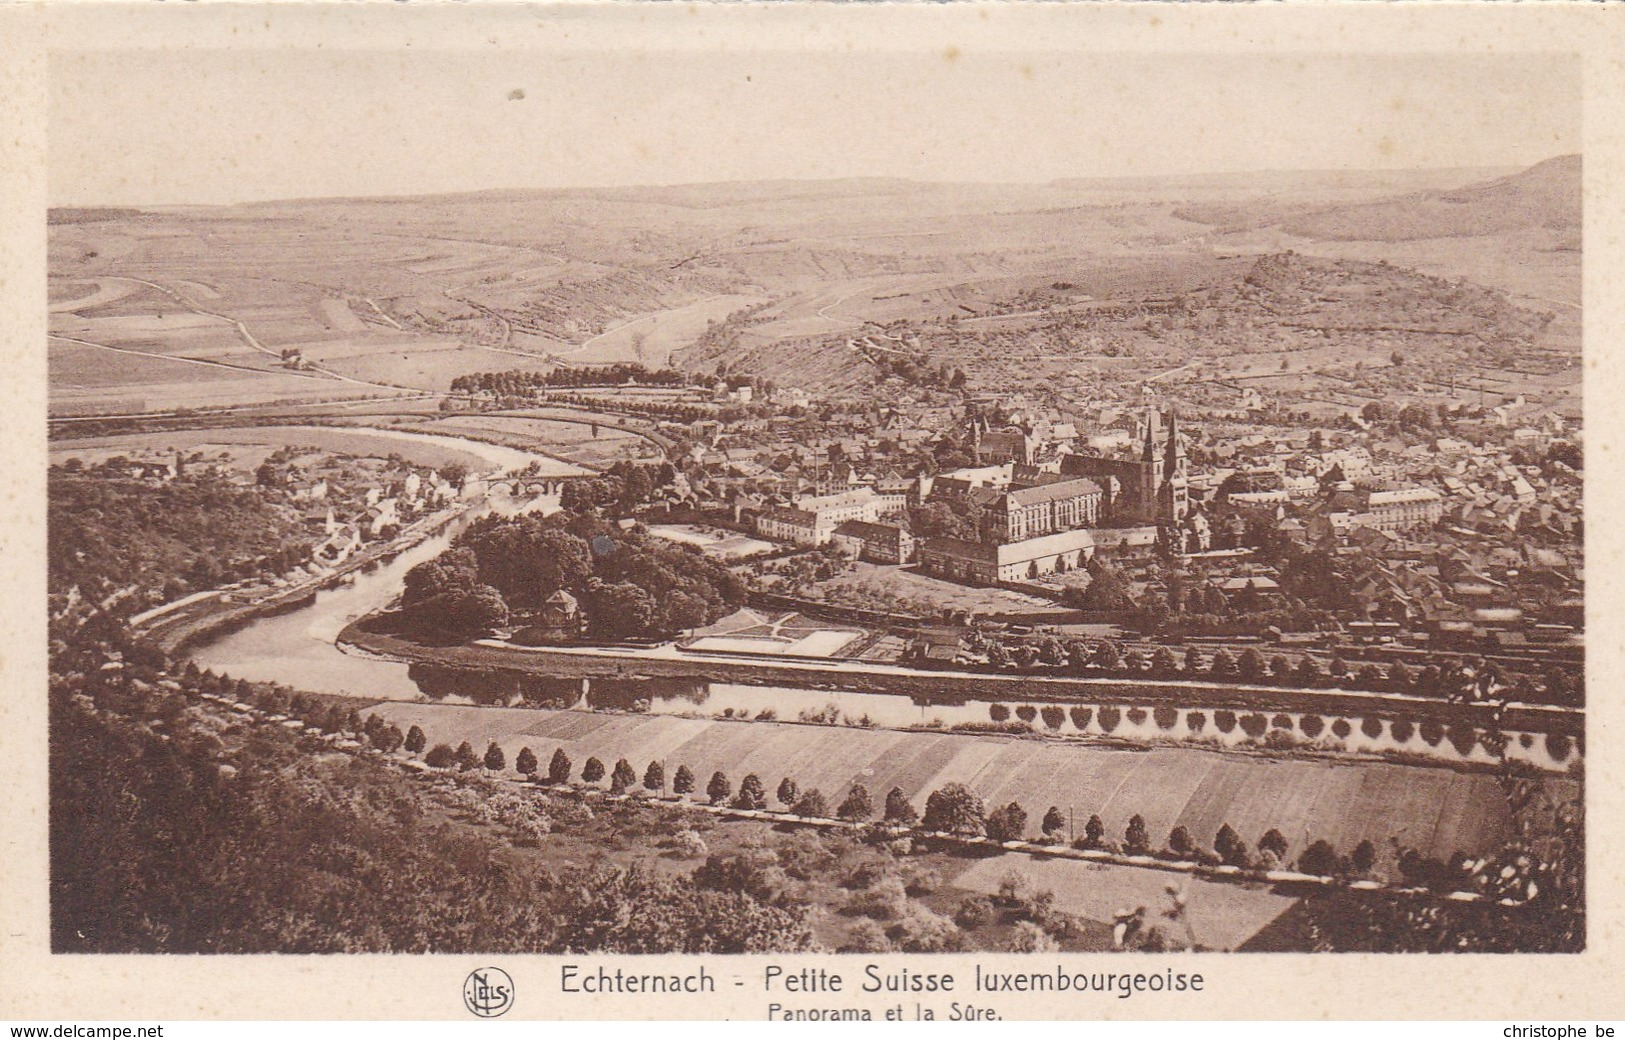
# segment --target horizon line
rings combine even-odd
[[[554,193],[653,190],[781,184],[788,185],[835,185],[843,183],[882,182],[930,187],[1039,188],[1131,181],[1164,181],[1245,176],[1350,174],[1354,175],[1524,170],[1561,159],[1584,157],[1581,151],[1559,153],[1537,161],[1464,166],[1324,167],[1283,167],[1155,173],[1131,173],[1057,177],[1031,181],[944,180],[882,174],[858,174],[830,177],[773,177],[643,183],[536,186],[508,185],[433,191],[410,194],[389,193],[377,194],[298,195],[240,199],[226,202],[76,202],[48,204],[47,211],[75,209],[211,209],[304,202],[381,201],[507,193]]]

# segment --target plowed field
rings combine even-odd
[[[404,728],[421,725],[431,744],[469,741],[479,752],[493,739],[504,748],[511,764],[521,747],[529,746],[545,767],[555,748],[563,747],[578,769],[591,756],[611,765],[624,756],[641,774],[651,760],[665,760],[668,777],[686,764],[703,785],[713,771],[722,770],[736,785],[747,773],[758,773],[770,792],[785,775],[836,800],[854,783],[866,783],[877,804],[894,785],[906,791],[919,808],[930,791],[954,780],[968,785],[991,805],[1017,801],[1027,809],[1033,830],[1050,804],[1073,810],[1078,823],[1099,813],[1110,836],[1121,836],[1131,815],[1142,815],[1155,842],[1161,843],[1175,825],[1183,825],[1204,845],[1227,822],[1251,844],[1272,827],[1283,832],[1293,857],[1315,839],[1325,839],[1345,854],[1365,838],[1386,849],[1390,838],[1440,857],[1491,850],[1508,835],[1507,808],[1492,775],[1399,764],[1268,757],[1169,747],[1143,751],[985,735],[922,733],[792,724],[390,702],[370,709]],[[1547,782],[1568,789],[1573,783],[1555,777]]]

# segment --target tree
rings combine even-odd
[[[1195,851],[1195,844],[1187,828],[1182,825],[1176,825],[1170,833],[1168,841],[1168,850],[1182,858],[1187,857]]]
[[[870,795],[865,785],[860,783],[853,786],[837,810],[837,819],[850,822],[860,822],[868,819],[874,813]]]
[[[799,787],[791,777],[786,776],[781,781],[776,793],[777,801],[787,808],[793,805],[798,797]]]
[[[673,783],[673,792],[681,796],[691,794],[695,788],[695,777],[687,765],[680,765],[674,774]]]
[[[569,757],[562,748],[558,748],[552,756],[549,765],[548,778],[550,783],[557,785],[567,784],[570,779],[573,765]]]
[[[455,760],[459,770],[465,771],[480,767],[481,761],[469,742],[465,740],[458,745],[455,754]]]
[[[474,552],[466,547],[443,552],[439,557],[413,567],[405,576],[402,597],[403,606],[412,607],[435,599],[455,590],[467,590],[478,584],[478,561]]]
[[[723,772],[718,770],[711,777],[707,787],[707,796],[712,805],[717,805],[726,801],[733,790],[731,783]]]
[[[455,755],[451,747],[445,744],[436,744],[425,757],[425,764],[435,768],[448,768],[455,762]]]
[[[501,593],[490,585],[476,585],[465,593],[453,597],[448,606],[453,620],[452,631],[468,637],[482,636],[508,623],[509,615],[508,607]]]
[[[812,788],[805,792],[791,810],[793,814],[801,817],[825,819],[831,816],[827,800],[818,788]]]
[[[627,466],[620,475],[622,483],[620,502],[621,508],[629,510],[644,503],[654,491],[654,486],[648,474],[642,466]]]
[[[398,726],[390,725],[380,731],[375,740],[376,746],[386,753],[392,753],[401,748],[405,738]]]
[[[611,775],[611,794],[623,794],[637,782],[637,775],[634,769],[624,757],[617,761]]]
[[[886,797],[884,811],[884,820],[888,823],[911,828],[918,820],[917,811],[900,787],[893,787]]]
[[[530,515],[482,522],[470,528],[461,539],[461,546],[471,550],[478,561],[478,580],[495,588],[515,606],[523,608],[535,607],[560,588],[580,589],[593,572],[592,552],[584,539],[559,528],[541,517]]]
[[[471,568],[437,560],[418,566],[407,577],[414,580],[403,596],[404,614],[420,628],[457,639],[466,639],[483,635],[508,622],[508,607],[502,593],[491,585],[474,583]],[[449,555],[454,557],[468,550],[457,550]]]
[[[1352,854],[1351,865],[1354,871],[1360,874],[1365,874],[1371,871],[1375,864],[1377,855],[1375,846],[1368,838],[1358,844]]]
[[[1298,869],[1303,873],[1321,876],[1334,876],[1338,871],[1338,858],[1335,851],[1329,843],[1324,840],[1317,840],[1307,848],[1298,860]]]
[[[926,830],[968,836],[985,833],[985,808],[982,800],[961,783],[951,783],[934,791],[928,797],[922,825]]]
[[[994,908],[988,897],[970,897],[963,900],[956,911],[954,917],[955,923],[965,930],[974,930],[991,923],[994,917]]]
[[[539,762],[530,748],[526,746],[521,748],[515,760],[515,768],[521,775],[533,778],[539,767]]]
[[[1306,655],[1300,660],[1296,670],[1295,679],[1300,686],[1312,688],[1320,684],[1322,674],[1314,659]]]
[[[750,810],[762,810],[766,808],[767,797],[764,784],[756,773],[746,774],[740,785],[738,793],[733,802],[733,807],[737,809]]]
[[[1252,866],[1246,843],[1228,823],[1223,823],[1215,838],[1214,850],[1225,864],[1244,868]]]
[[[1278,829],[1272,828],[1264,834],[1257,844],[1260,852],[1272,854],[1279,861],[1284,862],[1288,846],[1287,842],[1284,836]]]
[[[504,770],[506,766],[506,759],[504,750],[493,740],[488,745],[483,757],[483,764],[485,769],[496,772]]]
[[[1066,826],[1066,820],[1060,809],[1056,806],[1052,806],[1047,809],[1042,821],[1041,828],[1045,836],[1056,837]]]
[[[1125,851],[1133,855],[1143,855],[1150,850],[1150,837],[1143,817],[1136,813],[1128,822],[1125,831]]]
[[[324,733],[331,734],[338,734],[344,730],[347,716],[345,710],[342,706],[335,704],[324,714],[320,726]]]
[[[437,470],[437,475],[443,480],[457,488],[461,488],[468,475],[468,468],[463,462],[451,462],[443,465]]]
[[[1248,682],[1256,682],[1263,676],[1265,669],[1265,663],[1262,655],[1256,648],[1250,647],[1242,653],[1237,663],[1237,669],[1240,678]]]
[[[653,597],[647,590],[629,582],[607,583],[594,579],[585,591],[589,633],[596,638],[613,641],[650,635],[660,611]]]
[[[585,783],[594,784],[605,777],[606,769],[603,763],[595,757],[589,757],[582,770],[582,778]]]
[[[1099,668],[1110,671],[1114,671],[1121,667],[1121,655],[1118,647],[1112,640],[1106,639],[1097,644],[1093,657],[1093,663]]]
[[[1059,951],[1060,947],[1058,943],[1048,932],[1032,921],[1019,921],[1008,942],[1008,951],[1016,953],[1047,953]]]
[[[1179,671],[1178,663],[1172,651],[1166,646],[1159,646],[1153,654],[1152,661],[1152,668],[1153,674],[1159,677],[1169,677],[1177,675]]]
[[[652,760],[646,770],[643,779],[643,787],[650,791],[663,791],[665,784],[664,768],[660,760]]]
[[[1119,569],[1096,558],[1090,560],[1087,568],[1092,580],[1077,599],[1077,605],[1083,609],[1104,612],[1114,612],[1129,609],[1133,605],[1127,581]]]
[[[1097,848],[1101,845],[1105,832],[1104,824],[1099,815],[1091,815],[1086,823],[1084,838],[1085,845],[1089,848]]]
[[[999,808],[988,814],[985,823],[986,834],[992,841],[1001,842],[1020,840],[1024,836],[1028,813],[1017,803],[1013,801],[1006,806]]]
[[[404,747],[409,753],[416,754],[422,752],[426,746],[426,736],[423,730],[417,725],[412,725],[406,735]]]

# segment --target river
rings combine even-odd
[[[353,583],[319,592],[314,602],[284,614],[263,618],[197,647],[191,654],[198,666],[251,681],[280,683],[296,689],[374,699],[610,710],[902,728],[1030,722],[1033,729],[1058,735],[1153,741],[1192,740],[1211,746],[1237,746],[1258,738],[1233,722],[1221,731],[1218,712],[1180,710],[1172,716],[1105,699],[1044,707],[1012,698],[1001,704],[975,698],[961,704],[921,704],[904,695],[721,683],[677,677],[573,678],[409,664],[338,650],[335,638],[348,623],[391,602],[400,593],[407,571],[441,552],[473,517],[471,513],[443,532],[369,572],[358,573]],[[1397,735],[1391,723],[1351,718],[1346,733],[1335,734],[1338,745],[1351,752],[1401,751],[1444,761],[1494,763],[1497,757],[1481,743],[1464,740],[1460,750],[1439,734],[1404,725]],[[1561,770],[1579,754],[1564,743],[1552,745],[1541,735],[1507,733],[1506,756],[1549,770]],[[1270,729],[1307,746],[1333,738],[1336,717],[1293,712],[1269,715]]]

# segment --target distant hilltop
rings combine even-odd
[[[1305,238],[1329,240],[1401,241],[1421,239],[1475,237],[1508,232],[1539,230],[1577,236],[1582,222],[1582,164],[1580,155],[1568,155],[1548,160],[1513,174],[1447,191],[1424,191],[1390,199],[1301,212],[1279,222],[1283,230]]]
[[[75,207],[57,207],[48,209],[47,219],[48,225],[59,225],[89,223],[143,216],[143,211],[138,209],[102,207],[89,208]]]

